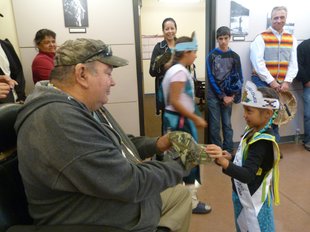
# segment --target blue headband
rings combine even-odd
[[[191,42],[185,42],[176,44],[175,48],[173,49],[176,51],[194,51],[192,50],[196,51],[198,48],[197,39],[196,41],[196,36],[195,33]]]

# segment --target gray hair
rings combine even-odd
[[[286,12],[287,15],[287,8],[284,6],[277,6],[273,8],[271,12],[271,19],[272,17],[274,13],[274,12],[282,10]]]
[[[49,78],[51,81],[54,80],[62,82],[65,82],[68,78],[67,77],[71,76],[74,72],[75,65],[70,65],[72,66],[62,66],[54,67],[50,74]]]
[[[70,65],[68,66],[55,66],[51,72],[49,79],[52,81],[56,81],[65,84],[72,83],[72,78],[71,78],[75,71],[75,66],[77,65]],[[92,75],[96,75],[98,74],[97,72],[95,60],[84,64],[88,70]]]

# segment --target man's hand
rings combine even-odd
[[[9,93],[11,89],[9,85],[6,83],[4,83],[0,82],[0,99],[5,98],[6,98]]]
[[[282,92],[287,92],[289,90],[290,84],[291,83],[285,81],[282,83],[281,84],[279,91]]]
[[[269,86],[277,91],[279,91],[281,86],[276,80],[273,80],[270,84],[269,82]]]
[[[172,145],[167,134],[166,134],[162,136],[158,138],[158,139],[156,144],[158,149],[162,152],[163,152],[169,149]]]
[[[15,86],[16,85],[18,85],[18,83],[14,80],[9,77],[10,76],[4,75],[0,75],[0,83],[5,83],[9,85],[12,90]]]
[[[15,80],[12,79],[8,76],[4,75],[0,75],[0,99],[2,98],[6,98],[9,93],[11,90],[12,89],[13,89],[15,85],[19,85],[18,84]]]

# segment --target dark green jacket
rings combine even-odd
[[[53,87],[41,86],[36,86],[33,94],[28,97],[26,103],[19,113],[15,127],[18,135],[18,150],[19,166],[29,204],[30,213],[36,224],[82,224],[109,225],[133,231],[152,231],[158,224],[161,213],[161,203],[160,192],[181,182],[185,172],[182,165],[175,161],[164,162],[153,161],[141,162],[141,157],[156,154],[156,139],[142,137],[129,139],[109,113],[104,113],[113,128],[98,113],[100,122],[98,122],[83,104]]]

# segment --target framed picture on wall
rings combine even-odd
[[[233,37],[234,40],[244,40],[245,36],[247,36],[249,31],[249,14],[250,10],[244,5],[242,1],[238,0],[233,0],[231,1],[230,18],[230,26],[232,33],[231,33]]]
[[[64,18],[65,23],[65,27],[79,28],[88,27],[88,15],[87,0],[63,0]]]

